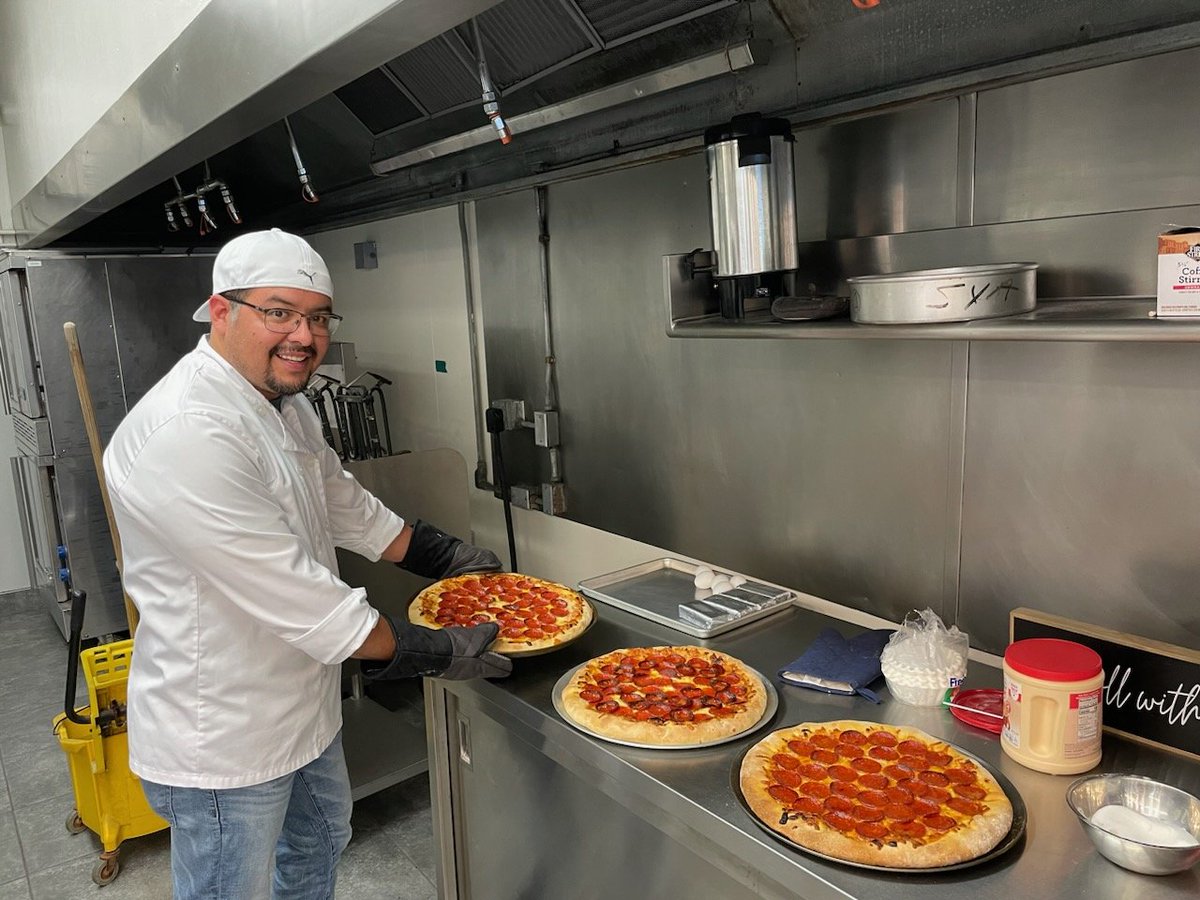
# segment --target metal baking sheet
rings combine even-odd
[[[734,761],[731,771],[731,785],[734,793],[745,812],[762,830],[781,843],[792,849],[844,866],[902,875],[917,875],[947,873],[975,867],[1004,855],[1020,842],[1026,830],[1028,815],[1023,799],[1013,783],[997,770],[979,758],[951,744],[955,751],[970,759],[993,776],[1004,791],[1012,806],[1013,818],[1009,831],[993,849],[973,859],[947,866],[924,868],[903,868],[873,865],[843,860],[800,845],[770,827],[757,816],[745,799],[740,786],[741,767],[746,756],[757,744],[752,745]]]
[[[774,685],[759,672],[747,666],[745,668],[757,676],[764,687],[766,694],[766,707],[760,719],[751,727],[740,733],[701,743],[678,745],[664,745],[627,741],[598,733],[577,722],[567,714],[561,703],[561,697],[571,679],[590,660],[574,667],[565,673],[555,684],[552,690],[552,701],[555,709],[565,723],[588,735],[604,741],[634,748],[657,750],[692,750],[715,746],[744,738],[752,734],[771,721],[778,708],[778,695]]]
[[[757,609],[716,623],[706,628],[680,620],[679,607],[681,603],[712,596],[710,591],[696,589],[693,578],[702,565],[675,558],[666,557],[581,581],[577,588],[587,596],[699,638],[713,637],[787,608],[796,595],[792,590],[751,578],[730,593],[741,592],[760,599],[764,604]]]

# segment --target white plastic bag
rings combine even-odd
[[[946,690],[960,686],[966,675],[969,644],[968,635],[954,626],[947,628],[937,614],[927,608],[921,611],[910,612],[884,648],[880,658],[883,674],[897,699],[917,705],[937,705]]]

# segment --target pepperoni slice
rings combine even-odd
[[[806,757],[810,755],[812,749],[812,745],[805,741],[799,740],[791,740],[787,742],[788,750],[794,753],[800,757]]]
[[[904,779],[898,783],[899,786],[909,791],[917,797],[927,797],[933,789],[932,786],[916,778]]]
[[[911,806],[899,803],[889,803],[882,810],[885,817],[890,820],[896,822],[906,822],[911,821],[918,816]]]
[[[829,786],[832,793],[837,794],[841,796],[853,798],[857,797],[860,792],[858,785],[852,781],[835,781],[831,782]]]
[[[959,797],[953,797],[946,803],[949,807],[962,814],[972,816],[980,814],[983,810],[982,805],[975,801]]]
[[[671,713],[672,720],[679,722],[685,722],[693,720],[693,712],[689,709],[684,709],[674,709]]]
[[[916,771],[909,766],[897,763],[883,767],[883,774],[898,781],[914,777]]]
[[[617,702],[610,700],[606,700],[594,705],[597,711],[605,713],[610,713],[614,712],[620,707]]]
[[[772,762],[784,769],[795,770],[799,769],[802,764],[799,759],[786,753],[776,753],[772,758]]]
[[[836,746],[837,741],[829,735],[824,733],[814,733],[810,739],[811,743],[816,747],[827,749],[831,749]]]
[[[893,748],[885,746],[872,746],[868,752],[869,756],[878,760],[893,761],[899,759],[900,753]]]
[[[914,798],[912,793],[901,787],[895,786],[883,791],[891,804],[909,804]]]
[[[821,816],[822,820],[826,822],[830,827],[843,832],[849,832],[855,830],[856,823],[847,813],[843,812],[826,810]]]
[[[912,769],[916,772],[929,768],[929,764],[926,757],[902,753],[902,754],[897,764],[906,766]]]
[[[860,756],[851,760],[848,765],[860,772],[869,774],[880,773],[883,767],[881,763],[868,757],[864,757]]]
[[[828,768],[828,772],[830,777],[836,780],[843,781],[855,781],[858,777],[858,773],[853,769],[847,766],[841,765],[833,765]]]
[[[785,769],[774,769],[771,774],[772,780],[777,783],[793,788],[797,788],[801,787],[803,780],[801,776],[795,772]]]
[[[948,802],[951,798],[950,792],[938,787],[932,786],[928,786],[925,796],[929,799],[940,804]]]
[[[809,778],[815,780],[824,780],[827,776],[827,771],[826,767],[816,763],[805,763],[800,767],[799,772]]]
[[[851,760],[864,756],[864,750],[856,745],[845,743],[840,743],[836,746],[835,750],[842,759]]]
[[[786,786],[780,785],[771,785],[768,789],[768,794],[774,799],[782,803],[790,805],[798,800],[799,796],[796,791]]]
[[[603,699],[603,695],[597,690],[589,688],[588,689],[584,689],[579,692],[579,697],[586,702],[591,703],[599,702]]]
[[[866,735],[859,731],[851,729],[842,732],[839,739],[843,742],[855,745],[862,745],[867,743],[867,739]]]
[[[920,821],[928,828],[939,831],[946,831],[954,827],[956,823],[953,818],[938,814],[924,816]]]
[[[821,801],[810,797],[801,797],[791,806],[794,810],[812,815],[818,815],[824,810]]]
[[[954,767],[944,768],[944,773],[948,780],[957,785],[968,785],[974,783],[976,779],[976,773],[967,769]]]
[[[855,827],[855,831],[864,838],[871,840],[884,840],[890,834],[890,830],[885,826],[876,822],[859,822]]]
[[[923,756],[928,752],[927,745],[918,740],[908,739],[898,743],[897,748],[901,753]]]
[[[867,773],[862,775],[858,778],[858,782],[870,790],[883,791],[891,785],[891,781],[885,775],[876,773]]]
[[[849,812],[856,821],[861,822],[875,822],[884,819],[884,812],[881,808],[869,806],[861,804],[855,804]]]
[[[890,802],[888,796],[883,791],[877,790],[869,790],[863,792],[858,795],[858,800],[863,804],[881,809]]]
[[[917,780],[931,786],[944,787],[950,783],[950,779],[944,774],[940,772],[926,770],[921,772],[916,776]]]
[[[824,800],[823,805],[825,809],[838,812],[848,813],[856,806],[851,800],[845,797],[836,795],[833,795]]]
[[[892,733],[881,730],[872,732],[868,737],[868,742],[876,746],[895,747],[899,741]]]
[[[982,801],[987,795],[987,791],[979,785],[972,784],[970,785],[955,785],[953,790],[956,795],[975,801]]]
[[[834,764],[839,762],[840,757],[834,750],[822,748],[813,749],[810,755],[813,760],[820,763],[829,764]]]
[[[924,817],[940,813],[941,809],[941,805],[926,798],[917,797],[909,805],[919,817]]]
[[[807,796],[821,799],[825,799],[831,795],[831,791],[829,785],[818,781],[805,781],[799,788],[799,792]]]
[[[922,823],[913,821],[914,822],[897,822],[892,825],[892,831],[898,833],[906,838],[913,840],[919,839],[925,836],[927,832],[926,828]]]

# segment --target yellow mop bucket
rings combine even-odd
[[[118,851],[122,841],[156,832],[169,826],[149,806],[139,780],[129,769],[126,724],[126,688],[134,641],[126,640],[89,649],[79,654],[88,690],[89,706],[76,709],[74,718],[65,712],[54,719],[54,731],[68,760],[76,807],[67,820],[67,828],[73,832],[90,829],[100,837],[104,850],[91,875],[97,884],[111,883],[119,871]],[[73,676],[68,683],[68,702],[72,699]]]

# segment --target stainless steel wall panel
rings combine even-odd
[[[976,223],[1039,219],[1111,211],[1173,206],[1196,200],[1196,150],[1200,142],[1200,119],[1189,113],[1188,90],[1180,78],[1200,67],[1200,48],[1161,55],[979,92],[976,156]]]
[[[1039,264],[1037,280],[1039,298],[1150,297],[1156,295],[1156,237],[1165,222],[1200,222],[1200,206],[1183,206],[999,224],[801,244],[800,251],[800,272],[815,273],[833,282],[846,276],[940,267],[1031,260]]]
[[[126,410],[134,405],[181,357],[195,347],[201,335],[207,333],[208,325],[191,321],[192,312],[212,291],[212,257],[165,257],[109,258],[105,260],[112,307],[112,320],[119,356],[119,371]]]
[[[1163,345],[975,343],[970,352],[959,624],[971,633],[973,645],[999,651],[1007,641],[1007,612],[1018,605],[1031,607],[1186,646],[1200,646],[1200,587],[1196,552],[1200,536],[1200,417],[1197,413],[1200,356],[1192,346]]]
[[[117,353],[104,259],[96,258],[59,258],[55,259],[31,259],[26,271],[35,341],[56,457],[91,455],[63,329],[64,322],[74,320],[88,373],[95,413],[102,440],[106,442],[126,412],[119,379]]]
[[[800,242],[953,227],[956,221],[959,126],[959,99],[950,98],[861,119],[796,131],[794,151],[796,175],[797,235]]]
[[[950,468],[952,344],[841,342],[795,348],[789,342],[673,341],[664,334],[661,304],[661,250],[703,245],[708,237],[704,161],[695,156],[551,187],[549,205],[554,336],[562,413],[563,459],[571,518],[890,616],[901,616],[914,605],[943,609],[948,472]],[[532,192],[479,204],[481,260],[485,273],[482,298],[492,396],[540,397],[542,355],[532,222]]]

